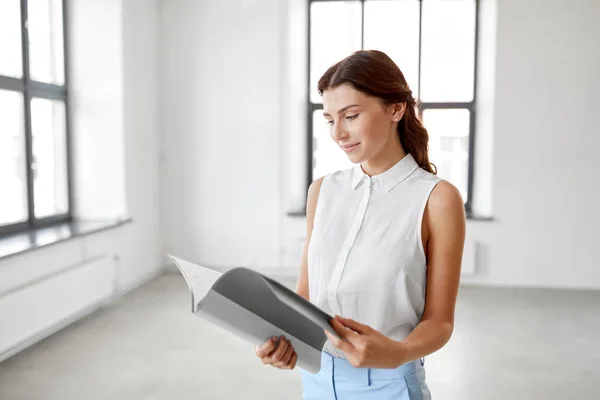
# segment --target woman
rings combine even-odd
[[[296,291],[334,317],[331,324],[344,340],[339,340],[326,332],[328,339],[323,352],[321,371],[315,375],[302,370],[304,399],[430,399],[431,395],[426,383],[423,358],[444,346],[451,337],[465,235],[465,217],[463,201],[459,192],[452,184],[439,178],[428,158],[428,134],[417,114],[416,103],[401,71],[388,56],[379,51],[358,51],[328,69],[318,82],[318,89],[323,98],[324,115],[330,127],[331,137],[355,164],[353,168],[329,174],[310,185],[307,202],[307,237]],[[269,341],[255,351],[263,362],[283,369],[294,369],[297,358],[288,340]]]

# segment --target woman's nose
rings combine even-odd
[[[334,124],[332,135],[335,140],[339,140],[343,139],[348,136],[347,132],[343,125],[344,124],[336,124],[335,126]]]

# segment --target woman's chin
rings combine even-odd
[[[350,162],[354,163],[355,164],[361,163],[363,160],[364,162],[362,153],[352,153],[347,155]]]

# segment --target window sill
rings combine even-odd
[[[288,217],[298,217],[305,218],[306,216],[306,211],[304,210],[298,210],[296,211],[288,211],[287,214]]]
[[[468,212],[466,216],[467,221],[486,222],[492,222],[495,220],[494,217],[490,216],[484,216],[475,214]]]
[[[76,220],[68,222],[15,234],[8,236],[0,237],[0,260],[2,260],[16,255],[26,253],[37,249],[55,244],[121,226],[132,222],[132,218],[100,221],[94,221]]]

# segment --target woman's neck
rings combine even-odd
[[[407,154],[403,148],[398,137],[398,139],[385,146],[382,151],[369,159],[361,163],[362,170],[369,176],[373,176],[378,175],[386,171],[392,167],[405,157]]]

